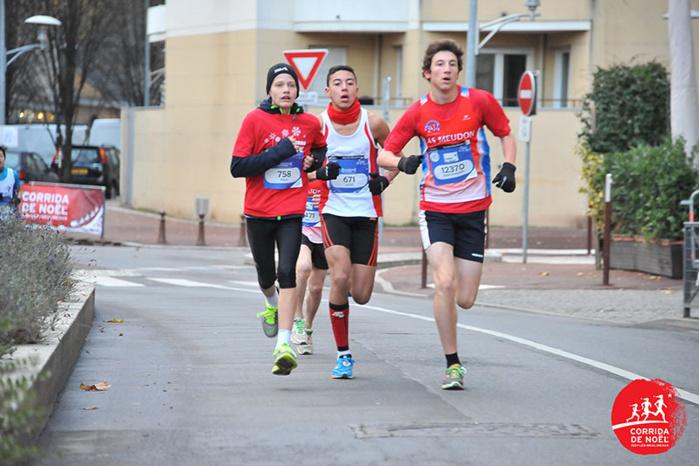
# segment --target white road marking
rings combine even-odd
[[[259,286],[257,281],[243,281],[229,280],[230,283],[247,286],[259,287]]]
[[[109,276],[98,276],[100,277],[95,277],[94,282],[97,285],[107,287],[142,287],[146,285],[139,283],[123,280]]]
[[[459,328],[485,334],[504,339],[545,352],[582,363],[587,365],[610,373],[632,381],[639,379],[650,380],[649,378],[608,364],[545,345],[529,340],[500,332],[482,328],[460,324],[456,324]],[[434,318],[427,317],[389,309],[368,305],[359,306],[357,307],[371,309],[385,313],[403,316],[425,321],[434,322]],[[679,388],[675,386],[680,397],[687,401],[699,405],[699,395],[693,393]]]
[[[170,278],[147,278],[150,280],[158,282],[177,286],[188,287],[201,287],[223,289],[231,289],[225,286],[194,281],[186,279]]]

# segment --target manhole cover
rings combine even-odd
[[[548,424],[542,423],[532,424],[510,423],[409,423],[405,424],[371,424],[351,425],[357,439],[375,438],[400,437],[433,437],[456,436],[481,437],[529,437],[552,438],[593,438],[598,436],[597,432],[585,426],[577,424]]]

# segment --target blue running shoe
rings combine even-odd
[[[355,361],[349,357],[342,357],[338,358],[336,366],[332,371],[332,377],[338,379],[349,379],[353,378],[353,366]]]

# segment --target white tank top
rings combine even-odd
[[[360,120],[357,131],[353,135],[346,136],[339,134],[334,128],[326,111],[322,112],[323,130],[327,137],[327,162],[335,161],[339,163],[341,167],[339,178],[327,182],[327,196],[322,196],[325,202],[321,206],[321,213],[326,214],[331,214],[344,217],[362,217],[373,218],[381,216],[381,196],[372,196],[368,184],[370,173],[378,173],[377,156],[377,149],[373,135],[370,128],[367,111],[361,108],[360,115]]]
[[[15,187],[15,181],[14,170],[6,166],[7,170],[7,176],[2,180],[0,180],[0,193],[3,197],[2,203],[9,204],[12,197],[13,197]]]

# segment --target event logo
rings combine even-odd
[[[426,123],[425,128],[425,132],[429,134],[429,133],[436,132],[440,130],[440,125],[438,121],[434,120],[430,120]]]
[[[673,386],[659,379],[650,381],[639,379],[633,381],[620,392],[615,401],[612,410],[611,422],[613,430],[624,447],[634,453],[644,455],[664,453],[674,446],[683,433],[686,423],[686,416],[683,405],[677,400],[678,396],[677,391]]]

